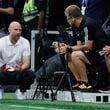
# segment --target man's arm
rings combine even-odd
[[[39,0],[35,3],[37,3],[38,10],[39,12],[39,16],[37,25],[37,29],[43,28],[45,23],[46,10],[47,6],[46,3],[47,5],[47,0]]]
[[[45,11],[41,11],[39,14],[38,23],[37,29],[43,28],[45,16]]]
[[[6,67],[6,64],[2,64],[4,65],[0,65],[0,72],[4,72],[8,70]]]
[[[84,43],[85,44],[78,45],[71,47],[73,51],[82,50],[87,50],[87,51],[92,49],[93,41],[94,40],[89,40]]]
[[[13,7],[9,7],[7,8],[0,8],[0,13],[8,14],[9,15],[13,15],[14,13],[14,8]]]
[[[30,64],[30,54],[29,56],[25,56],[23,59],[23,62],[21,66],[21,71],[25,70],[25,69],[29,68]]]
[[[30,64],[30,56],[26,56],[23,58],[23,62],[21,62],[18,60],[16,60],[16,64],[14,65],[13,66],[14,70],[18,71],[22,71],[28,68],[29,68]]]

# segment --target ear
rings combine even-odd
[[[10,33],[10,28],[8,28],[8,32]]]

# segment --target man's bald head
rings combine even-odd
[[[11,40],[17,42],[17,41],[21,35],[22,29],[21,24],[19,22],[15,21],[14,21],[10,23],[9,26],[8,30],[10,35]]]
[[[20,27],[21,27],[21,24],[19,22],[15,21],[14,21],[9,24],[9,28],[13,28],[17,26]]]
[[[8,29],[10,34],[12,31],[12,30],[19,29],[17,30],[22,31],[22,28],[20,23],[16,21],[12,21],[9,25],[9,28]]]

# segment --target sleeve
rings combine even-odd
[[[23,55],[23,56],[27,56],[30,55],[30,45],[29,41],[26,40],[26,42],[24,46]]]
[[[88,37],[88,40],[94,40],[94,38],[96,35],[96,27],[93,25],[88,25],[85,29],[85,37]]]

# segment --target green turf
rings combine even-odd
[[[98,104],[94,103],[81,103],[65,101],[55,101],[51,102],[50,100],[37,100],[39,99],[35,100],[16,100],[16,97],[12,94],[7,94],[9,95],[5,95],[4,98],[5,99],[0,100],[0,110],[110,110],[110,104],[104,103],[101,104],[97,103]]]

